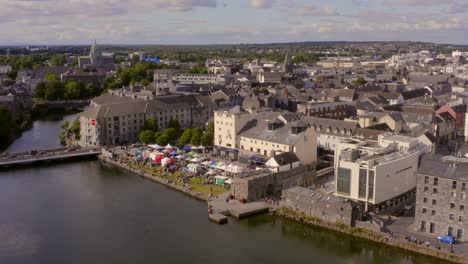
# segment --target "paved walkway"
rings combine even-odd
[[[386,227],[395,236],[402,239],[406,236],[411,236],[423,243],[428,242],[433,249],[437,245],[439,245],[441,249],[446,252],[450,252],[451,245],[446,243],[440,242],[437,238],[421,232],[417,232],[413,230],[414,217],[410,217],[406,216],[398,217],[392,216]],[[454,254],[468,256],[468,243],[457,243],[452,245],[452,249]]]

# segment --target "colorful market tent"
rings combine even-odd
[[[152,145],[148,145],[148,147],[153,149],[160,150],[164,149],[165,148],[157,144],[150,144]]]
[[[183,149],[185,152],[190,152],[191,151],[191,147],[189,146],[184,146]]]
[[[169,144],[168,144],[163,148],[168,149],[173,149],[173,146]]]
[[[155,159],[156,164],[157,163],[161,163],[161,162],[164,158],[164,156],[162,155],[157,155]]]
[[[214,183],[218,185],[224,185],[226,180],[230,179],[229,178],[224,176],[215,176],[214,179]]]

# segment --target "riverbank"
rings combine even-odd
[[[113,165],[126,170],[134,173],[140,176],[150,180],[166,186],[170,188],[178,191],[198,200],[206,202],[209,200],[208,195],[198,192],[193,191],[176,184],[175,183],[161,177],[156,176],[149,173],[141,169],[137,169],[132,167],[127,164],[114,160],[105,157],[100,154],[99,158],[102,162]]]
[[[400,239],[396,239],[383,233],[373,231],[369,229],[358,227],[352,227],[339,222],[335,223],[327,222],[319,218],[308,216],[304,214],[285,207],[281,207],[273,211],[272,213],[277,216],[287,218],[296,221],[324,228],[341,233],[372,241],[384,245],[398,248],[420,254],[456,263],[468,263],[468,257],[457,255],[427,247],[426,246],[413,243]]]

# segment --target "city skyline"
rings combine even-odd
[[[439,43],[468,44],[465,37],[468,32],[468,4],[458,0],[348,0],[317,1],[295,0],[243,0],[239,1],[221,0],[181,0],[169,1],[151,0],[137,1],[109,0],[101,1],[89,0],[85,1],[71,0],[64,1],[50,0],[28,1],[12,1],[0,0],[2,7],[0,11],[0,22],[2,28],[0,45],[19,44],[43,44],[54,45],[91,43],[95,38],[99,43],[114,44],[227,44],[250,43],[272,43],[316,41],[419,41]]]

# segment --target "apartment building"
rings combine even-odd
[[[184,96],[164,96],[149,100],[108,94],[93,99],[91,103],[91,108],[83,112],[80,116],[81,133],[80,146],[89,146],[114,145],[139,141],[139,135],[147,118],[155,117],[161,130],[167,128],[169,121],[173,118],[178,119],[182,127],[199,127],[204,126],[209,119],[215,109],[215,104],[207,96],[196,96],[192,95]]]

